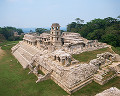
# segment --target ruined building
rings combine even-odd
[[[41,36],[26,34],[24,36],[23,41],[21,41],[16,45],[12,48],[12,53],[17,59],[23,67],[24,68],[29,68],[30,70],[29,74],[30,73],[34,73],[37,77],[39,79],[35,82],[37,83],[50,78],[57,84],[70,94],[78,90],[86,85],[90,83],[94,80],[102,85],[104,82],[101,83],[101,78],[97,78],[101,76],[98,71],[101,65],[103,66],[102,69],[108,60],[110,64],[109,55],[108,58],[107,58],[101,55],[99,56],[102,56],[97,59],[92,61],[88,64],[84,64],[76,60],[72,57],[72,54],[79,54],[83,52],[88,51],[96,50],[102,48],[108,47],[108,45],[104,43],[99,42],[96,40],[88,40],[82,37],[81,37],[79,33],[69,32],[63,32],[61,35],[60,26],[58,23],[53,23],[51,27],[51,31],[50,34],[46,33],[43,33],[39,35]],[[38,70],[41,70],[44,74],[45,75],[40,74]],[[113,58],[115,61],[116,56],[110,54],[110,56],[115,57]],[[119,67],[116,67],[119,69],[116,71],[120,72]],[[96,75],[95,76],[96,71],[98,75]],[[117,75],[113,75],[114,77]]]
[[[96,96],[120,96],[120,90],[115,87],[110,87],[112,88],[107,89],[102,92],[95,95]]]

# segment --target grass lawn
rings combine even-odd
[[[37,79],[37,77],[33,74],[29,74],[28,76],[29,69],[25,70],[22,67],[18,62],[17,64],[17,61],[11,53],[10,48],[12,46],[3,46],[2,44],[3,48],[1,49],[5,49],[6,54],[1,58],[0,63],[0,96],[58,96],[67,95],[67,93],[61,88],[51,80],[47,80],[36,84],[35,82]]]
[[[29,70],[23,70],[22,66],[18,63],[17,62],[17,61],[11,53],[10,48],[13,46],[6,46],[2,45],[3,47],[1,48],[5,50],[5,54],[0,60],[0,96],[68,96],[68,94],[61,88],[51,80],[50,79],[45,81],[40,82],[36,84],[35,82],[37,79],[35,75],[34,74],[30,74],[28,75]],[[96,94],[106,89],[114,86],[120,89],[120,77],[117,77],[111,80],[106,84],[102,86],[94,82],[88,85],[76,92],[71,95],[72,96],[94,96],[94,94]],[[7,41],[6,44],[8,44]],[[11,43],[13,43],[12,41]]]
[[[0,47],[1,46],[3,50],[11,50],[11,47],[17,44],[19,41],[5,41],[2,43],[0,43]]]
[[[96,50],[94,51],[84,52],[80,54],[74,54],[72,55],[74,59],[75,58],[77,60],[79,60],[81,62],[86,62],[87,63],[91,60],[96,58],[97,54],[100,54],[105,52],[109,52],[114,53],[109,49],[111,48],[104,48],[102,49]]]
[[[120,47],[112,47],[112,50],[116,53],[120,55]]]
[[[94,95],[103,91],[111,87],[116,87],[120,89],[120,77],[116,77],[116,78],[110,80],[109,82],[104,85],[100,85],[95,82],[93,82],[84,87],[71,95],[72,96],[94,96]]]

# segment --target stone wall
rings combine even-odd
[[[110,87],[112,88],[107,89],[102,92],[95,95],[96,96],[120,96],[120,90],[115,87]]]

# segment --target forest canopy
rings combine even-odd
[[[118,15],[118,18],[106,17],[108,18],[100,19],[100,18],[92,20],[91,21],[86,23],[87,24],[83,24],[84,20],[82,20],[79,18],[74,19],[77,21],[75,22],[71,22],[71,23],[67,25],[67,31],[72,32],[76,32],[81,34],[81,36],[90,40],[94,40],[97,39],[98,41],[107,43],[115,47],[120,46],[120,18]]]
[[[14,27],[5,27],[1,28],[0,26],[0,34],[1,34],[6,38],[4,39],[12,41],[22,39],[22,37],[21,36],[14,36],[14,32],[17,32],[19,34],[17,35],[21,35],[21,33],[23,33],[22,29],[19,29],[18,27],[18,29]]]

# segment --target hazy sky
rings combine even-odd
[[[66,27],[67,24],[73,22],[71,21],[75,21],[74,19],[78,17],[84,20],[87,22],[93,19],[97,18],[101,18],[111,17],[116,18],[119,14],[120,16],[120,0],[0,0],[0,25],[1,27],[5,26],[22,27],[44,27],[50,27],[52,23],[58,23],[62,26],[60,27]]]

